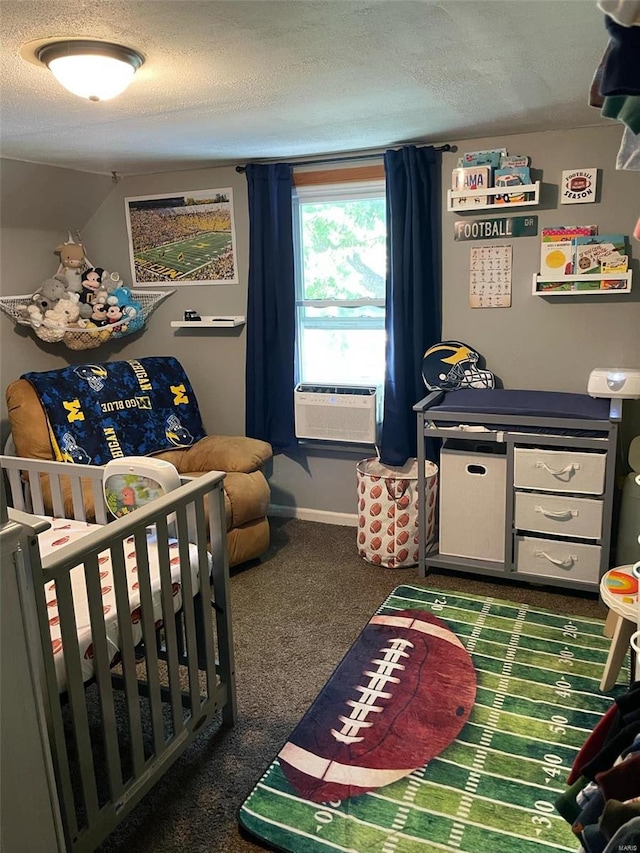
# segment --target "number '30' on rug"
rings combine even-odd
[[[567,616],[498,599],[404,585],[397,587],[376,612],[239,809],[241,831],[261,846],[288,853],[428,853],[445,850],[466,853],[544,853],[579,850],[580,843],[553,803],[563,792],[576,755],[612,703],[615,692],[603,694],[598,688],[609,646],[601,621]]]

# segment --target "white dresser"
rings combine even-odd
[[[515,549],[514,561],[516,572],[542,577],[598,584],[600,575],[606,464],[607,454],[601,451],[585,452],[521,447],[516,445],[514,452],[514,515]]]

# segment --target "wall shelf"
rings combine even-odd
[[[632,270],[622,273],[590,274],[544,276],[537,274],[533,274],[533,285],[532,294],[538,296],[568,296],[591,295],[612,295],[630,293],[632,284]],[[603,287],[599,285],[604,281],[617,283],[615,287]],[[557,284],[557,287],[545,289],[539,287],[543,284]],[[577,284],[588,285],[578,289]]]
[[[460,213],[465,212],[490,209],[495,211],[506,212],[515,207],[522,207],[535,206],[539,204],[540,190],[540,180],[532,184],[522,185],[515,187],[496,187],[479,190],[447,190],[447,208],[448,212]],[[511,195],[520,195],[525,193],[531,197],[524,201],[479,203],[482,199],[489,197]],[[454,205],[454,200],[462,203]]]
[[[202,316],[201,321],[171,321],[170,325],[172,328],[196,330],[219,328],[229,328],[241,326],[247,322],[245,316]]]

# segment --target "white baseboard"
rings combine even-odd
[[[343,513],[306,508],[277,505],[271,504],[269,508],[269,515],[313,521],[326,524],[333,524],[343,526],[357,527],[357,514]]]

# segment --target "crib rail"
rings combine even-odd
[[[87,520],[87,515],[100,524],[106,524],[109,519],[102,491],[103,467],[83,464],[71,464],[21,457],[0,455],[0,464],[7,477],[10,494],[10,504],[17,509],[34,514]]]
[[[229,726],[236,720],[236,703],[222,472],[213,472],[190,481],[170,493],[39,560],[32,554],[27,585],[33,592],[32,604],[39,625],[40,647],[36,653],[67,849],[76,853],[92,852],[144,795],[200,731],[215,720]],[[89,611],[94,678],[88,685],[83,679],[78,623],[71,576],[72,570],[83,574]],[[115,668],[113,646],[105,626],[101,570],[106,554],[110,557],[117,608],[118,650]],[[64,659],[64,688],[62,692],[55,657],[62,649],[52,647],[47,599],[54,587]],[[134,547],[140,602],[133,622],[124,557]],[[173,536],[178,539],[180,606],[176,613],[176,583],[169,546]],[[193,578],[189,542],[197,548],[197,578]],[[143,637],[136,643],[134,620]],[[158,619],[158,595],[162,614]],[[17,460],[22,471],[25,460]]]

